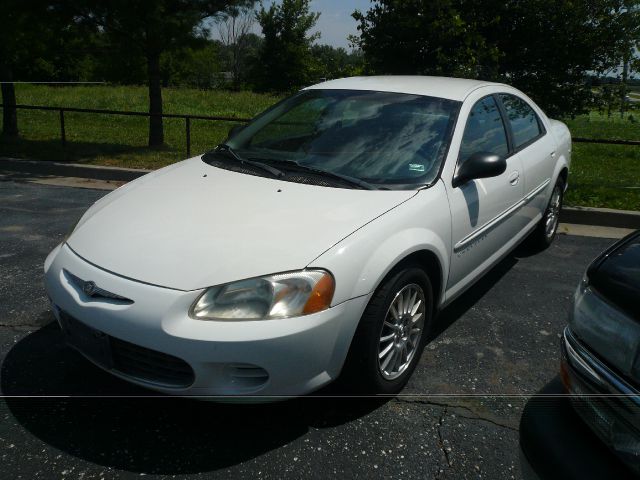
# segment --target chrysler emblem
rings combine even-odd
[[[97,288],[96,284],[92,281],[86,281],[83,286],[82,289],[85,294],[89,296],[93,296],[96,292]]]
[[[111,299],[130,304],[134,302],[127,298],[105,290],[102,288],[97,286],[95,282],[82,280],[82,279],[65,270],[65,273],[76,288],[77,290],[94,299]]]

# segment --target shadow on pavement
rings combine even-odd
[[[6,356],[1,369],[1,386],[8,408],[16,420],[33,435],[57,449],[90,462],[126,471],[169,475],[205,472],[231,467],[288,444],[314,428],[327,428],[353,421],[380,407],[390,399],[354,398],[308,397],[271,404],[255,405],[224,404],[158,395],[131,385],[103,372],[63,344],[62,335],[56,323],[51,323],[20,340]],[[122,398],[113,395],[130,395],[143,396],[136,398]],[[68,398],[56,398],[55,395],[72,396]]]
[[[593,480],[606,478],[625,479],[635,478],[632,473],[594,433],[576,412],[559,376],[557,376],[546,385],[535,395],[529,399],[522,413],[519,430],[521,454],[521,461],[525,479],[548,480],[560,478],[568,480]]]
[[[540,250],[536,248],[527,239],[483,276],[473,285],[459,297],[441,311],[436,319],[433,330],[428,341],[433,341],[444,332],[459,319],[483,297],[517,264],[519,260],[540,253]]]
[[[7,354],[0,373],[1,386],[7,405],[17,421],[36,437],[60,450],[94,463],[128,471],[161,474],[179,474],[204,472],[230,467],[292,442],[314,428],[332,427],[353,421],[368,414],[383,405],[390,398],[334,398],[341,393],[341,386],[329,386],[313,396],[272,404],[256,405],[221,404],[159,395],[129,384],[101,371],[65,345],[57,323],[53,322],[21,339]],[[440,314],[433,337],[437,337],[460,318],[476,303],[522,258],[530,255],[526,243],[501,261],[475,285]],[[135,396],[139,398],[125,398],[121,396]],[[57,395],[71,398],[53,398]]]
[[[101,157],[111,157],[130,154],[140,154],[155,151],[178,154],[179,152],[166,146],[154,148],[145,146],[103,142],[77,141],[68,139],[64,147],[59,139],[39,140],[29,139],[21,137],[17,139],[0,138],[0,148],[3,156],[8,157],[31,159],[44,159],[44,161],[53,161],[82,164]]]

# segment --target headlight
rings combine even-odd
[[[278,274],[239,281],[208,288],[196,301],[192,306],[189,313],[192,318],[202,320],[251,320],[284,318],[305,315],[321,311],[329,308],[336,285],[331,274],[323,270],[304,270],[302,271]]]
[[[578,288],[575,296],[573,309],[570,315],[569,322],[571,330],[578,338],[603,359],[625,375],[640,382],[640,357],[638,353],[640,349],[640,324],[633,320],[601,298],[584,281]]]

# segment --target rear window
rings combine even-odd
[[[538,118],[532,107],[523,100],[512,95],[502,94],[500,96],[509,120],[513,134],[515,147],[518,148],[540,136],[542,132]]]

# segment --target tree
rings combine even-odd
[[[340,47],[336,48],[329,45],[318,45],[316,44],[311,46],[311,52],[317,67],[317,79],[321,78],[332,79],[351,76],[358,75],[362,72],[362,57],[361,52],[357,51],[349,52],[345,49]]]
[[[208,33],[202,22],[206,19],[229,11],[230,9],[252,3],[248,0],[112,0],[99,2],[85,0],[80,8],[79,14],[84,21],[96,26],[107,37],[110,44],[123,51],[127,50],[144,58],[146,66],[146,74],[149,92],[149,146],[161,146],[164,142],[164,136],[162,114],[162,90],[161,58],[163,53],[191,46],[196,40],[206,37]]]
[[[445,0],[373,0],[373,6],[365,13],[356,10],[352,15],[358,23],[359,37],[351,37],[352,43],[363,50],[366,68],[369,73],[396,74],[422,74],[477,77],[483,69],[495,64],[498,57],[496,47],[488,43],[479,30],[479,24],[494,25],[496,21],[495,15],[490,13],[493,9],[483,4],[481,9],[473,1]]]
[[[264,42],[263,37],[254,33],[249,33],[242,38],[242,40],[244,45],[242,54],[240,55],[239,62],[239,78],[238,80],[240,88],[249,88],[251,81],[251,74],[254,66],[258,61],[258,56]]]
[[[15,109],[16,101],[14,85],[14,69],[20,58],[25,52],[20,49],[24,45],[23,38],[25,20],[23,15],[14,1],[10,1],[8,5],[5,3],[2,15],[0,15],[0,76],[3,107],[3,137],[16,138],[18,134],[17,114]]]
[[[214,88],[217,84],[217,78],[220,70],[219,57],[219,43],[211,40],[205,40],[204,43],[196,48],[185,48],[175,51],[165,52],[161,59],[162,83],[163,87],[171,85],[186,86],[202,89]]]
[[[91,68],[91,59],[88,51],[91,33],[72,21],[72,16],[57,2],[44,0],[4,0],[0,17],[0,75],[3,109],[3,137],[15,138],[19,135],[14,81],[52,81],[77,79],[86,74],[86,70]]]
[[[271,91],[284,92],[292,91],[306,84],[311,80],[314,69],[314,63],[310,48],[313,42],[319,37],[319,33],[309,34],[310,30],[315,26],[320,14],[310,12],[310,0],[283,0],[279,6],[273,2],[267,10],[263,4],[256,15],[258,22],[262,28],[264,40],[258,56],[254,74],[257,89],[264,91]]]
[[[620,63],[620,45],[628,40],[629,31],[625,31],[620,22],[619,16],[626,0],[529,0],[525,2],[510,0],[504,4],[500,13],[500,23],[493,32],[486,31],[484,35],[496,44],[502,55],[499,68],[499,78],[514,85],[527,93],[552,116],[572,116],[584,112],[593,105],[594,95],[586,79],[590,72],[603,73]]]
[[[44,22],[44,16],[39,18],[31,18],[30,12],[37,11],[44,13],[42,2],[30,0],[5,0],[0,17],[0,77],[3,108],[3,136],[7,138],[17,138],[19,133],[18,127],[17,112],[15,108],[16,100],[14,82],[16,78],[25,77],[31,72],[45,49],[51,33],[51,23]]]
[[[620,35],[617,39],[616,52],[620,59],[622,68],[621,75],[620,102],[620,116],[623,117],[627,106],[627,85],[630,75],[635,71],[640,70],[640,58],[638,58],[638,53],[640,49],[640,22],[638,18],[640,15],[640,2],[632,0],[622,0],[620,8],[616,13],[617,19],[617,24],[621,31]]]
[[[570,116],[584,111],[594,99],[585,79],[589,73],[606,71],[620,62],[619,44],[627,44],[633,37],[633,28],[626,27],[619,21],[621,12],[639,4],[639,0],[487,0],[483,2],[468,0],[373,0],[373,5],[366,13],[354,12],[360,34],[354,41],[364,52],[367,72],[374,73],[445,75],[503,81],[521,89],[534,98],[549,114]],[[627,14],[626,21],[638,26],[637,16]]]
[[[226,51],[230,53],[230,68],[233,80],[232,80],[234,88],[239,88],[241,80],[244,76],[243,67],[246,62],[243,61],[251,44],[249,35],[254,24],[255,20],[255,13],[253,9],[249,8],[232,8],[227,15],[222,16],[218,24],[218,29],[221,42],[226,47]]]

